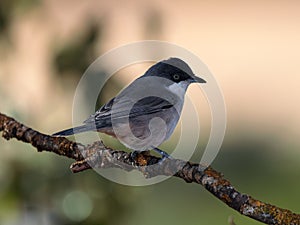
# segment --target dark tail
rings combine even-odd
[[[84,125],[80,126],[68,129],[61,131],[58,132],[53,134],[53,136],[68,136],[78,133],[87,132],[85,131],[90,131],[92,130],[91,127],[85,126],[87,125]]]

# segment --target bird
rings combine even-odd
[[[190,84],[195,83],[206,83],[205,80],[195,75],[189,65],[184,61],[176,57],[171,58],[160,61],[150,67],[143,75],[139,77],[122,90],[113,98],[101,107],[84,121],[82,125],[57,132],[52,136],[68,136],[83,132],[94,131],[106,134],[118,139],[124,146],[135,152],[154,150],[164,157],[168,157],[169,155],[157,147],[169,139],[178,123],[183,108],[186,91]]]

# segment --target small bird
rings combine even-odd
[[[194,75],[191,68],[182,60],[178,58],[168,58],[170,59],[160,61],[152,66],[141,76],[135,80],[118,94],[83,122],[83,125],[61,131],[52,135],[57,136],[67,136],[83,132],[92,131],[96,131],[107,134],[116,138],[125,146],[134,151],[138,151],[155,150],[164,157],[167,153],[157,148],[161,144],[169,138],[173,132],[179,120],[182,110],[186,91],[189,85],[193,83],[206,83],[206,81]]]

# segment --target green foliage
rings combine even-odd
[[[10,21],[11,21],[16,11],[26,13],[26,12],[34,7],[39,5],[40,1],[41,0],[1,0],[0,3],[0,35],[7,35],[8,29],[10,25]]]

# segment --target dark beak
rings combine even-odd
[[[191,82],[193,83],[197,83],[195,82],[200,83],[205,83],[207,82],[203,79],[194,75],[191,75]]]

